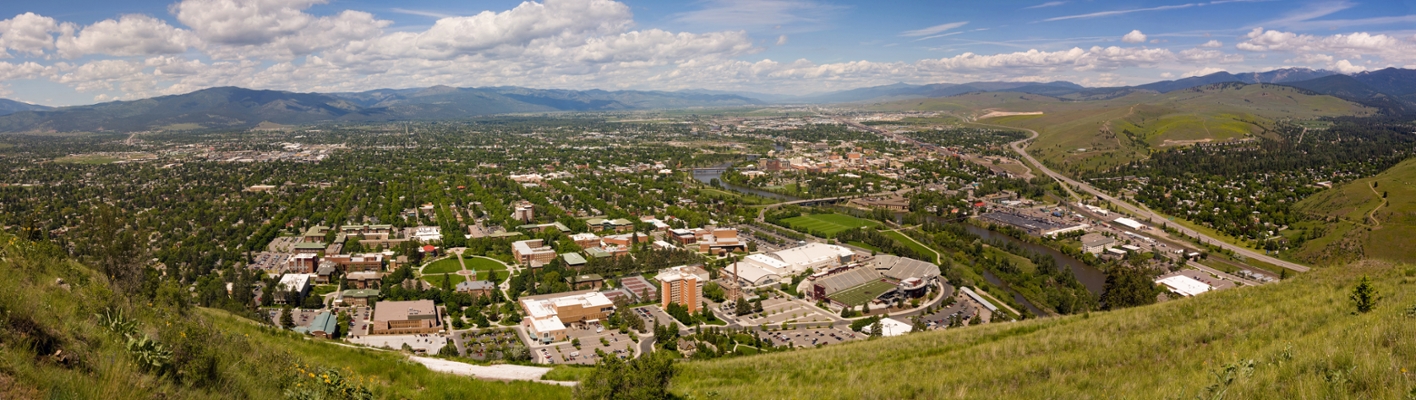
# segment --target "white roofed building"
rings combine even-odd
[[[545,343],[567,340],[567,324],[598,322],[608,316],[614,309],[614,303],[602,293],[591,290],[561,293],[536,296],[522,297],[519,302],[526,316],[522,321],[522,325],[526,328],[529,335]]]

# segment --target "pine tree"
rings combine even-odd
[[[1350,297],[1359,313],[1366,313],[1372,311],[1376,306],[1379,299],[1377,290],[1372,284],[1369,278],[1364,276],[1354,288]]]
[[[281,313],[280,320],[281,326],[287,329],[293,328],[295,325],[291,308],[289,307],[284,307]]]

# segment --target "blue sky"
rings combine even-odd
[[[72,105],[188,92],[217,85],[298,91],[357,91],[388,87],[520,85],[528,87],[674,90],[695,88],[799,94],[902,82],[923,83],[1004,80],[1035,81],[1067,80],[1090,86],[1125,85],[1224,71],[1243,72],[1288,67],[1324,68],[1349,73],[1388,67],[1416,67],[1416,1],[994,1],[905,1],[737,0],[669,1],[604,0],[482,1],[267,0],[57,1],[0,3],[0,97],[51,105]]]

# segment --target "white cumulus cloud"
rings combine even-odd
[[[1122,37],[1122,41],[1128,43],[1142,43],[1147,40],[1147,36],[1138,30],[1133,30]]]
[[[65,24],[65,32],[56,42],[58,53],[65,58],[74,58],[91,54],[104,54],[116,56],[129,56],[182,53],[198,44],[199,40],[189,31],[170,26],[165,21],[146,15],[131,14],[122,16],[117,20],[109,19],[98,22],[74,33],[72,24]]]

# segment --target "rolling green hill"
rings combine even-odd
[[[1416,319],[1410,311],[1416,303],[1416,267],[1366,261],[1343,268],[1321,269],[1277,284],[1210,293],[1194,298],[1123,310],[913,334],[800,351],[683,364],[670,389],[684,397],[734,399],[764,398],[781,399],[1095,398],[1192,399],[1406,398],[1416,386]],[[1347,296],[1361,276],[1371,276],[1384,299],[1373,313],[1356,314]],[[1233,366],[1232,383],[1208,390]]]
[[[0,237],[0,295],[0,399],[82,399],[229,398],[233,399],[324,398],[361,398],[350,394],[366,393],[371,398],[513,398],[520,399],[569,398],[570,388],[525,382],[490,382],[430,371],[409,361],[399,352],[356,349],[271,328],[223,311],[194,307],[187,291],[174,285],[155,288],[153,295],[116,293],[101,274],[61,257],[57,248],[20,241],[6,234]]]
[[[1361,179],[1321,192],[1299,202],[1295,208],[1328,226],[1324,236],[1307,242],[1294,253],[1299,258],[1315,263],[1336,262],[1364,258],[1375,258],[1412,263],[1416,261],[1416,210],[1416,159],[1409,159],[1373,177]]]
[[[1040,136],[1029,150],[1034,156],[1059,169],[1077,171],[1117,165],[1143,158],[1156,149],[1202,142],[1241,139],[1249,135],[1260,134],[1277,119],[1303,119],[1343,115],[1369,115],[1376,110],[1330,96],[1315,95],[1290,87],[1262,84],[1223,83],[1163,93],[1137,91],[1118,97],[1101,100],[1069,101],[1038,95],[1014,93],[977,93],[945,98],[911,100],[874,105],[878,110],[911,110],[942,111],[962,117],[979,118],[978,122],[1037,130]],[[1043,112],[1042,116],[986,118],[991,112]]]

